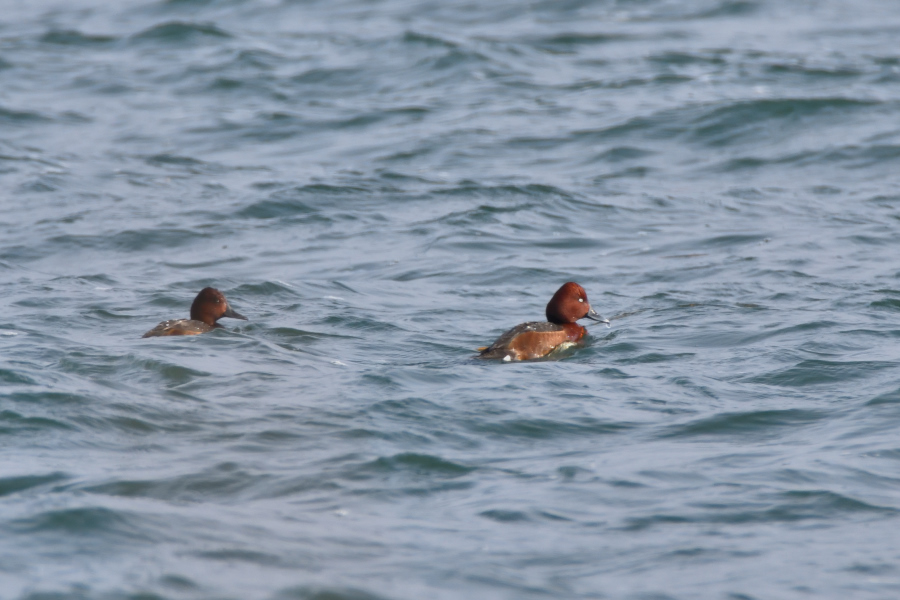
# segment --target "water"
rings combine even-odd
[[[900,4],[885,1],[663,0],[490,2],[221,0],[4,0],[0,18],[0,426],[4,450],[0,486],[0,597],[27,599],[300,599],[333,600],[596,598],[649,599],[894,598],[900,595],[900,441],[900,269],[894,260],[900,248]],[[540,319],[549,296],[566,280],[578,281],[613,327],[594,326],[589,344],[555,360],[523,364],[473,362],[474,350],[521,321]],[[140,339],[158,321],[185,316],[194,294],[207,284],[220,288],[249,322],[224,320],[229,330],[185,339]]]

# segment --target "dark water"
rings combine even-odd
[[[0,597],[26,599],[521,599],[568,598],[677,599],[898,598],[900,592],[900,3],[881,1],[670,0],[471,2],[332,0],[2,0],[0,14],[0,465]],[[490,365],[472,360],[473,351],[517,323],[541,318],[546,300],[564,280],[578,280],[613,327],[593,327],[590,343],[554,361]],[[227,321],[228,330],[191,338],[141,340],[140,335],[165,318],[185,317],[193,295],[206,284],[221,288],[249,322]]]

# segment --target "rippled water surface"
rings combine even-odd
[[[0,434],[0,597],[30,599],[255,599],[364,600],[593,598],[676,600],[900,597],[900,36],[900,3],[877,0],[553,0],[474,2],[386,0],[0,0]],[[549,296],[568,279],[580,282],[612,327],[594,326],[588,343],[551,360],[507,365],[471,360],[475,350],[519,322],[540,319]],[[219,288],[249,321],[223,320],[225,329],[197,337],[140,339],[158,321],[186,316],[195,293],[208,284]]]

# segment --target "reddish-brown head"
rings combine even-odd
[[[210,326],[214,326],[217,320],[223,317],[227,317],[245,320],[248,319],[231,309],[222,293],[215,288],[207,287],[200,291],[192,304],[190,314],[192,320],[200,321]]]
[[[596,313],[589,304],[585,290],[579,284],[572,282],[566,282],[552,297],[546,308],[546,316],[548,321],[558,324],[575,323],[578,319],[587,318],[609,324],[608,321]]]

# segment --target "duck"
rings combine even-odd
[[[501,360],[506,362],[538,359],[545,357],[556,351],[573,346],[583,339],[588,330],[576,322],[585,318],[609,325],[609,320],[596,313],[590,305],[584,288],[576,282],[566,282],[555,293],[546,306],[546,321],[537,321],[523,323],[505,332],[491,346],[479,348],[477,358]]]
[[[200,291],[192,303],[190,311],[190,319],[178,319],[163,321],[142,336],[143,338],[163,336],[192,335],[198,335],[224,327],[216,322],[221,318],[226,317],[244,320],[249,320],[231,308],[224,295],[218,289],[207,287]]]

